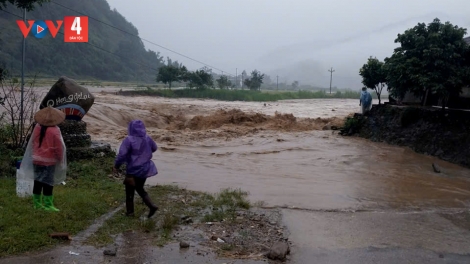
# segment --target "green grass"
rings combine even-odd
[[[240,189],[226,189],[217,194],[211,197],[207,204],[212,208],[212,212],[208,214],[204,215],[203,221],[208,222],[215,222],[229,220],[227,221],[233,220],[236,216],[236,211],[240,209],[248,209],[252,206],[247,199],[248,193],[240,190]]]
[[[228,101],[249,101],[264,102],[295,99],[324,99],[328,98],[349,99],[358,99],[359,101],[360,93],[359,92],[349,91],[338,92],[331,94],[321,91],[314,92],[310,91],[284,92],[275,92],[271,91],[269,92],[242,90],[205,89],[203,90],[193,89],[181,89],[177,90],[163,89],[152,89],[150,88],[145,90],[139,89],[141,90],[130,91],[123,93],[125,94],[157,96],[172,98],[201,98]]]
[[[95,219],[120,205],[124,200],[124,192],[121,182],[109,179],[107,175],[111,173],[113,157],[108,157],[79,163],[73,162],[69,164],[68,176],[65,186],[54,186],[55,205],[62,211],[55,213],[32,209],[32,198],[20,198],[16,196],[15,178],[0,177],[0,257],[22,253],[47,248],[55,245],[59,242],[47,236],[53,232],[69,232],[72,236],[90,226]]]
[[[73,78],[79,85],[86,86],[100,87],[105,88],[110,86],[115,87],[147,87],[160,88],[164,88],[163,84],[150,83],[134,82],[131,81],[127,82],[122,82],[101,80],[89,78],[81,78],[77,77]],[[61,76],[52,77],[48,77],[42,76],[34,78],[34,75],[29,76],[25,76],[25,84],[29,87],[30,83],[34,80],[34,86],[52,86]],[[12,77],[20,80],[22,76],[16,76],[16,75]]]
[[[97,247],[104,246],[114,241],[114,236],[129,230],[133,230],[148,233],[152,233],[158,237],[157,244],[162,245],[170,238],[170,234],[179,221],[178,215],[189,213],[184,210],[183,204],[174,201],[169,198],[172,196],[181,194],[180,189],[174,186],[160,186],[156,187],[146,187],[152,201],[160,207],[155,216],[150,219],[141,219],[140,216],[148,213],[148,209],[141,201],[141,199],[136,193],[134,207],[136,217],[128,217],[124,215],[124,209],[105,222],[101,228],[96,233],[92,235],[86,240],[86,244],[92,245]]]
[[[153,218],[149,219],[143,219],[138,216],[148,213],[148,209],[144,205],[140,203],[140,198],[136,198],[135,209],[136,217],[130,218],[123,215],[124,212],[117,214],[107,221],[104,224],[98,231],[87,239],[86,243],[98,247],[104,246],[113,242],[116,235],[129,230],[137,231],[148,234],[154,241],[157,246],[163,246],[172,239],[171,233],[177,225],[184,224],[182,218],[183,216],[192,218],[194,222],[200,221],[207,222],[230,221],[230,219],[235,219],[237,210],[249,209],[251,205],[245,197],[249,194],[240,190],[224,189],[220,193],[213,195],[205,193],[184,190],[174,186],[157,186],[146,189],[154,202],[159,206],[159,210]]]
[[[32,197],[20,198],[16,196],[16,186],[15,178],[2,176],[0,180],[0,257],[25,253],[50,248],[62,242],[48,237],[52,232],[66,232],[73,236],[90,226],[95,219],[124,203],[125,197],[122,182],[109,177],[113,163],[113,157],[105,157],[98,159],[69,163],[66,185],[54,187],[55,206],[62,211],[56,213],[33,209]],[[88,238],[86,243],[98,247],[107,245],[113,242],[116,235],[129,230],[134,230],[150,236],[156,245],[161,246],[172,240],[172,232],[177,225],[184,224],[183,216],[192,218],[194,222],[203,221],[228,221],[235,218],[237,210],[249,209],[251,205],[246,198],[248,193],[238,190],[226,189],[217,194],[210,194],[190,191],[173,186],[155,186],[146,188],[152,199],[160,208],[152,219],[143,219],[139,216],[148,214],[148,209],[137,195],[135,201],[135,213],[137,217],[131,218],[124,216],[124,209],[118,212],[104,223],[102,227]]]

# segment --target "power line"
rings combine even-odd
[[[132,59],[116,54],[110,51],[104,49],[100,47],[89,42],[84,42],[87,44],[96,48],[100,50],[108,53],[121,58],[124,59],[128,60],[132,60]],[[158,71],[158,69],[152,67],[146,64],[144,64],[139,62],[135,62],[133,63],[139,64],[153,70]],[[17,17],[22,18],[21,16],[17,15],[2,9],[1,11],[5,12],[9,14]],[[62,32],[58,32],[58,33],[63,35],[63,33]]]
[[[64,8],[75,12],[88,17],[96,21],[104,24],[115,29],[140,39],[154,45],[171,52],[203,65],[216,70],[223,72],[227,72],[207,64],[198,60],[192,58],[180,53],[167,48],[162,46],[158,44],[140,37],[139,36],[119,28],[100,20],[87,15],[82,12],[73,9],[53,1],[50,2]],[[230,74],[228,74],[232,76],[234,75]]]

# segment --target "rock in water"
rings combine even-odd
[[[78,84],[73,80],[67,77],[63,76],[54,84],[45,97],[41,103],[40,109],[50,106],[62,110],[66,115],[66,120],[73,120],[80,121],[89,110],[94,103],[95,97],[89,92],[87,88],[83,87]]]
[[[433,163],[432,166],[435,172],[437,173],[441,173],[441,169],[440,168],[437,164]]]
[[[272,260],[280,260],[282,261],[286,259],[286,257],[290,252],[290,248],[288,243],[284,242],[277,242],[277,243],[273,245],[269,252],[268,251],[267,257]]]

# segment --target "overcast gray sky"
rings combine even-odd
[[[244,69],[249,73],[255,68],[272,76],[279,75],[279,81],[307,83],[325,87],[329,86],[329,68],[334,67],[333,86],[357,89],[361,87],[358,71],[370,55],[382,59],[391,55],[396,45],[394,41],[397,35],[421,22],[430,23],[435,17],[462,27],[470,28],[470,0],[339,0],[333,1],[317,0],[137,0],[108,0],[112,8],[116,9],[138,28],[141,37],[235,75],[236,67],[239,73]],[[147,48],[179,61],[186,65],[192,70],[204,66],[145,42]]]

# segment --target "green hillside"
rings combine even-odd
[[[49,33],[42,39],[37,39],[30,33],[26,40],[25,74],[29,76],[36,74],[42,77],[57,77],[63,75],[77,79],[82,78],[115,81],[127,81],[154,82],[156,77],[157,69],[164,64],[163,58],[156,52],[145,49],[143,42],[139,39],[93,19],[89,18],[89,43],[65,43],[63,39],[64,25],[54,40]],[[9,70],[14,74],[19,74],[21,69],[21,56],[23,36],[16,23],[19,18],[0,10],[0,65]],[[106,0],[52,0],[55,2],[138,36],[138,30],[120,14],[116,10],[112,10]],[[41,6],[36,5],[35,10],[27,13],[27,19],[40,20],[63,20],[63,16],[78,16],[77,12],[66,9],[54,3],[45,3]],[[4,10],[22,17],[22,10],[10,5]]]

